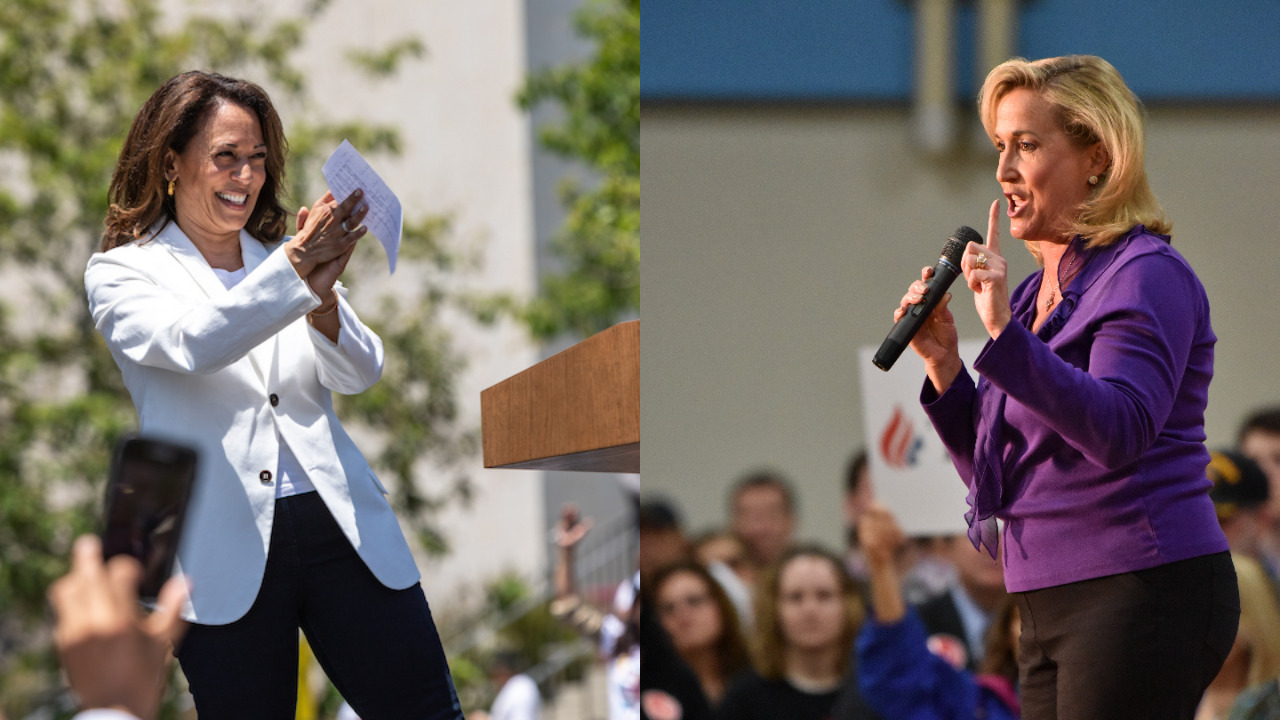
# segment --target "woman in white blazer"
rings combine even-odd
[[[266,94],[256,85],[209,73],[189,72],[167,81],[137,113],[109,188],[111,204],[101,250],[90,259],[85,277],[91,314],[122,372],[138,413],[142,433],[170,436],[199,449],[199,470],[178,562],[191,587],[184,617],[193,624],[176,652],[202,718],[293,718],[296,706],[298,629],[302,628],[325,671],[363,719],[462,718],[459,704],[411,554],[379,481],[334,414],[330,393],[358,394],[380,380],[383,358],[382,342],[354,313],[337,281],[365,228],[359,225],[368,209],[358,193],[338,204],[329,194],[297,214],[298,235],[284,238],[286,213],[279,201],[286,148],[280,121]]]

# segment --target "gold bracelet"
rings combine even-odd
[[[332,307],[327,310],[320,312],[313,311],[308,313],[308,318],[315,318],[325,316],[330,314],[336,310],[338,303],[335,297],[335,301]]]

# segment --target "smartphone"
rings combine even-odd
[[[104,560],[120,554],[132,555],[142,564],[143,575],[139,588],[139,597],[145,602],[154,602],[165,581],[171,576],[178,549],[185,517],[195,478],[197,453],[191,448],[153,437],[127,436],[117,444],[107,488],[105,522],[102,538]]]

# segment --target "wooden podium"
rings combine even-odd
[[[639,320],[617,324],[481,392],[482,434],[484,467],[639,473]]]

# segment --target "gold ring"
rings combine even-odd
[[[987,258],[985,254],[980,252],[977,255],[974,263],[976,268],[985,269],[987,266]]]

